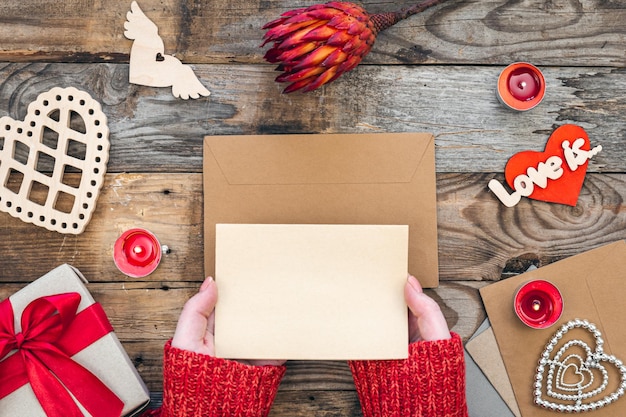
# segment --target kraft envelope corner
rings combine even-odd
[[[218,224],[217,229],[217,260],[216,281],[220,295],[216,308],[215,339],[217,356],[235,359],[307,359],[334,360],[359,359],[402,359],[408,357],[408,319],[403,290],[407,275],[407,227],[399,225],[272,225]]]
[[[620,240],[559,261],[509,279],[481,288],[480,292],[500,350],[522,417],[548,417],[556,414],[533,405],[532,386],[538,361],[543,350],[554,333],[565,323],[576,318],[585,319],[597,325],[605,342],[604,349],[607,354],[615,355],[619,359],[626,362],[626,334],[623,330],[623,301],[626,297],[626,279],[623,274],[626,269],[626,241]],[[513,296],[519,286],[532,279],[545,279],[555,284],[561,292],[564,300],[564,309],[561,319],[548,329],[539,330],[527,328],[515,315],[513,308]],[[626,415],[626,398],[621,398],[616,402],[592,412],[594,417],[612,417],[618,415]]]
[[[435,143],[434,136],[429,133],[377,133],[373,134],[325,134],[205,136],[203,145],[204,159],[203,173],[204,197],[205,275],[213,275],[215,270],[215,225],[219,223],[271,224],[409,224],[409,272],[419,278],[424,287],[430,288],[438,286],[437,208],[436,204]]]

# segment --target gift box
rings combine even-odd
[[[0,416],[57,417],[77,416],[106,417],[132,416],[139,413],[149,403],[149,392],[115,334],[101,306],[94,301],[84,284],[87,282],[78,270],[68,265],[61,265],[0,303]]]

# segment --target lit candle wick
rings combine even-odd
[[[143,248],[140,246],[136,246],[133,248],[133,252],[136,254],[141,254],[143,252]]]
[[[520,83],[519,86],[522,89],[524,89],[527,85],[528,84],[524,81]]]
[[[532,309],[535,311],[539,311],[541,307],[541,302],[537,300],[534,300],[532,304]]]

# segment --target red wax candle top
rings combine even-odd
[[[515,311],[520,320],[530,327],[537,328],[547,328],[556,322],[560,317],[563,310],[563,300],[558,288],[548,281],[540,280],[534,280],[523,285],[516,294],[514,303]]]
[[[156,237],[148,231],[143,229],[132,229],[123,233],[116,241],[114,247],[114,261],[119,270],[125,274],[132,277],[143,277],[153,272],[159,264],[161,257],[161,247]]]
[[[532,100],[534,98],[541,92],[541,82],[535,71],[521,66],[510,73],[508,81],[508,87],[512,96],[519,100],[524,101]]]
[[[154,261],[156,254],[153,239],[147,235],[139,233],[134,233],[127,236],[127,237],[123,246],[123,252],[127,259],[129,264],[137,266],[145,266]]]
[[[520,111],[524,111],[529,110],[541,102],[545,94],[545,80],[540,70],[531,64],[522,62],[518,62],[507,66],[501,73],[498,80],[497,89],[497,97],[508,108]]]

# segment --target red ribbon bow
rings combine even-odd
[[[107,386],[88,370],[71,359],[72,356],[113,330],[101,306],[96,303],[76,314],[80,299],[79,293],[67,293],[38,298],[31,302],[24,310],[21,317],[21,333],[15,333],[13,308],[8,298],[0,303],[0,400],[29,382],[37,399],[48,417],[80,417],[84,416],[72,398],[70,392],[84,408],[94,417],[120,417],[124,404]],[[12,350],[18,350],[14,354],[7,356]]]

